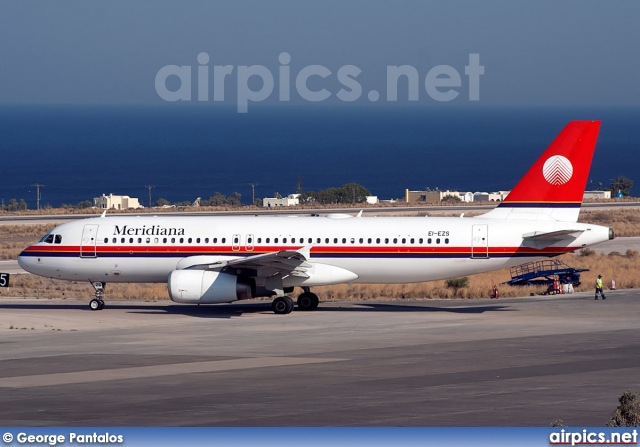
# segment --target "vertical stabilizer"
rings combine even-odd
[[[498,207],[479,217],[503,219],[536,220],[577,221],[600,126],[600,121],[573,121],[568,124],[539,158]]]

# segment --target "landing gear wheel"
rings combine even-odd
[[[89,302],[89,306],[92,311],[94,311],[101,310],[102,308],[100,301],[96,299],[93,299]]]
[[[283,297],[278,297],[273,300],[272,305],[272,309],[274,313],[279,314],[287,314],[291,313],[294,307],[294,303],[292,299],[286,296],[281,296]]]
[[[304,311],[309,311],[314,310],[318,307],[319,303],[319,299],[317,295],[313,293],[309,292],[305,292],[300,294],[297,300],[298,309]]]
[[[106,287],[106,283],[102,282],[91,282],[92,285],[95,291],[95,298],[90,301],[89,306],[92,311],[101,310],[104,308],[105,303],[103,299],[105,287]]]

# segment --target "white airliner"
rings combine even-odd
[[[569,123],[499,206],[483,215],[469,218],[437,217],[369,217],[338,215],[321,217],[243,216],[218,217],[198,216],[105,216],[75,221],[55,227],[37,243],[25,249],[18,258],[20,266],[28,272],[55,279],[91,282],[96,290],[95,298],[90,301],[91,310],[102,310],[105,283],[167,282],[170,299],[179,303],[206,304],[231,302],[250,298],[276,296],[271,305],[275,313],[286,314],[294,310],[294,301],[286,295],[297,286],[303,290],[297,300],[299,310],[313,310],[320,302],[309,287],[345,283],[412,283],[475,274],[574,251],[613,238],[613,229],[576,222],[600,126],[600,121],[574,121]]]

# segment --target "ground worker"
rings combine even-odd
[[[598,293],[601,295],[603,300],[607,299],[603,292],[603,286],[602,277],[603,276],[599,275],[595,282],[595,300],[598,300]]]

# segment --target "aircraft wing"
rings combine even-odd
[[[574,240],[584,232],[584,230],[574,230],[571,229],[567,230],[562,230],[550,232],[534,232],[522,235],[525,245],[532,246],[536,248],[542,248],[547,247],[559,242],[565,241],[569,242]]]
[[[203,259],[201,263],[195,263],[191,262],[190,265],[183,267],[189,269],[199,269],[219,271],[225,271],[233,274],[239,271],[254,277],[270,277],[277,273],[307,278],[310,276],[305,272],[312,266],[307,262],[310,257],[310,247],[304,247],[297,250],[285,250],[226,260],[217,260]],[[197,259],[192,259],[192,261],[197,261]]]

